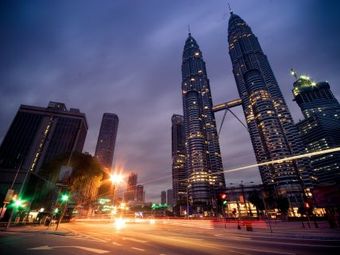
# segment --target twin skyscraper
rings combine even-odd
[[[173,185],[175,200],[187,208],[191,207],[192,213],[207,214],[215,214],[219,209],[216,201],[220,193],[225,191],[225,180],[213,106],[209,81],[201,50],[190,32],[184,46],[182,65],[182,79],[183,117],[176,115],[172,117],[173,145]],[[263,52],[257,38],[243,19],[231,11],[230,15],[228,32],[229,52],[232,63],[233,71],[255,155],[258,163],[285,158],[303,152],[303,144],[281,92],[266,56]],[[289,201],[297,206],[303,202],[303,190],[310,186],[308,161],[300,160],[296,161],[288,161],[278,164],[272,164],[259,167],[262,180],[264,185],[271,188],[278,195],[287,197]],[[174,137],[179,141],[177,132],[183,132],[184,148],[177,146]],[[180,159],[185,153],[185,164]],[[188,196],[184,199],[184,194]]]

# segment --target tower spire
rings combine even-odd
[[[190,36],[191,35],[191,31],[190,24],[188,24],[188,35]]]
[[[229,2],[227,2],[228,8],[231,15],[233,12],[232,10]]]
[[[292,68],[291,67],[290,72],[293,77],[295,77],[296,81],[298,79],[297,72]]]

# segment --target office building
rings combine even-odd
[[[173,190],[172,189],[168,189],[167,192],[167,203],[169,206],[173,206],[174,204]]]
[[[127,188],[125,193],[124,194],[124,200],[127,202],[131,201],[135,201],[136,200],[137,182],[137,178],[138,178],[137,174],[132,172],[132,173],[129,174],[127,184]]]
[[[166,204],[166,195],[167,195],[166,191],[162,191],[161,194],[161,204]]]
[[[49,162],[59,156],[67,157],[70,162],[73,152],[82,152],[88,128],[85,114],[76,109],[72,108],[69,111],[63,103],[55,102],[49,102],[48,107],[44,107],[21,105],[9,129],[0,146],[0,193],[1,198],[6,194],[7,190],[11,185],[15,177],[17,170],[19,169],[18,175],[14,184],[14,189],[18,192],[26,176],[30,176],[34,175],[39,176],[43,174],[45,178],[49,178],[48,168],[41,171]]]
[[[296,78],[293,90],[294,99],[301,109],[305,119],[300,121],[297,125],[305,145],[306,152],[313,152],[332,148],[340,146],[340,104],[334,96],[330,89],[330,86],[328,82],[315,82],[309,77],[305,75],[297,76],[293,70],[293,74]],[[312,174],[315,185],[324,185],[333,183],[340,180],[340,152],[335,152],[317,156],[311,157]]]
[[[115,146],[117,134],[119,120],[117,115],[112,113],[104,113],[103,115],[99,133],[95,152],[95,156],[99,162],[102,166],[104,171],[103,178],[103,182],[101,186],[98,191],[98,197],[112,197],[112,184],[109,180],[112,169],[111,170],[113,159]]]
[[[175,213],[179,215],[180,206],[186,206],[187,184],[187,178],[185,166],[185,143],[184,120],[182,115],[174,114],[171,119],[172,123],[172,133],[171,131],[172,137],[172,178]]]
[[[137,185],[136,188],[136,201],[140,203],[144,203],[145,201],[145,197],[144,186],[142,185]]]

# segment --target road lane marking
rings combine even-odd
[[[233,250],[229,250],[231,249],[227,250],[232,253],[234,253],[242,255],[252,255],[249,253],[245,253]]]
[[[290,255],[294,255],[297,253],[284,252],[272,250],[261,249],[255,248],[244,247],[240,247],[236,246],[238,247],[227,245],[223,247],[226,247],[238,250],[246,250],[258,252],[262,252],[271,254],[275,254]]]
[[[144,253],[145,249],[134,247],[130,247],[135,250],[142,251],[143,251]]]
[[[116,242],[112,242],[112,244],[118,246],[122,246],[122,244]]]
[[[133,241],[141,243],[145,243],[148,241],[142,240],[141,240],[129,237],[124,237],[121,239],[126,240]]]
[[[300,246],[317,247],[332,248],[336,248],[340,247],[340,245],[332,245],[318,244],[302,243],[298,243],[290,242],[292,243],[284,242],[275,241],[267,240],[269,241],[263,240],[251,240],[251,242],[260,243],[278,244],[281,245],[296,246]]]
[[[80,236],[87,239],[91,239],[98,242],[102,242],[105,243],[105,241],[99,238],[98,238],[91,236],[85,235]]]
[[[229,236],[222,234],[216,234],[213,236],[225,239],[240,240],[252,240],[253,238],[241,236],[233,236],[229,235]]]
[[[30,250],[52,250],[58,248],[75,248],[83,250],[94,253],[100,254],[109,253],[110,251],[99,249],[87,247],[81,246],[51,246],[45,245],[43,246],[36,247],[30,248],[27,249]]]

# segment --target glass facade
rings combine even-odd
[[[340,105],[339,103],[332,93],[328,82],[319,82],[317,83],[311,80],[311,78],[305,75],[301,75],[294,83],[293,93],[294,99],[300,107],[305,119],[296,124],[306,147],[306,152],[313,152],[321,150],[328,149],[340,146]],[[313,157],[311,159],[313,180],[315,185],[329,184],[340,180],[340,153],[332,153]]]
[[[18,189],[21,185],[27,172],[31,172],[48,176],[48,171],[43,173],[41,171],[48,162],[59,156],[63,155],[70,158],[74,151],[82,152],[88,128],[85,115],[77,109],[73,109],[67,110],[63,103],[54,102],[50,102],[47,108],[25,105],[21,105],[0,147],[0,176],[1,196],[3,196],[12,182],[19,165],[21,165],[20,171],[17,179],[15,183],[15,188]]]
[[[252,143],[258,163],[279,159],[304,152],[303,151],[303,143],[294,124],[291,116],[266,56],[263,52],[257,38],[245,21],[235,14],[231,12],[228,31],[229,53],[233,67],[233,71],[242,104]],[[268,186],[272,186],[277,193],[288,197],[293,205],[300,205],[302,196],[302,188],[310,187],[311,184],[309,164],[307,160],[299,160],[292,162],[288,162],[259,167],[260,172],[263,183]]]
[[[177,206],[175,210],[178,214],[179,206],[186,206],[187,190],[187,176],[185,166],[185,140],[184,123],[184,119],[182,115],[174,114],[171,119],[172,123],[172,177],[173,187],[174,205]]]
[[[111,170],[113,160],[115,144],[116,140],[119,121],[118,117],[116,114],[110,113],[104,113],[103,116],[99,133],[95,152],[95,156],[98,160],[104,167],[109,169]]]
[[[185,137],[186,159],[186,167],[188,175],[188,200],[195,213],[201,213],[209,211],[213,209],[216,196],[220,191],[225,189],[225,181],[216,126],[215,117],[212,108],[212,101],[209,80],[207,76],[206,68],[201,51],[196,41],[190,33],[185,43],[183,54],[182,69],[182,89]]]

